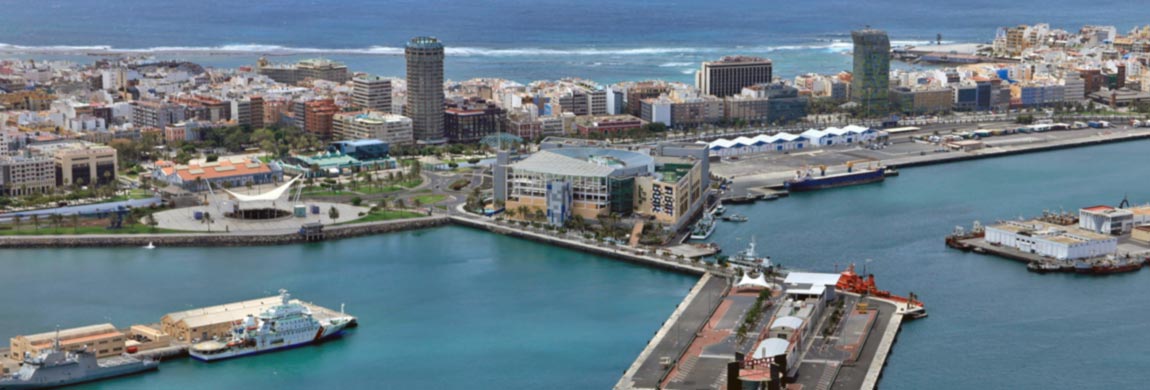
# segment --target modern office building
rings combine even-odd
[[[853,48],[853,71],[851,85],[852,101],[860,105],[862,115],[869,117],[887,115],[889,110],[889,103],[890,43],[888,35],[885,31],[868,28],[852,32]]]
[[[348,81],[349,75],[346,65],[326,59],[308,59],[302,60],[295,64],[271,64],[264,58],[260,58],[258,62],[258,73],[266,76],[277,82],[294,85],[307,79],[325,80],[340,83]]]
[[[596,219],[611,213],[621,215],[640,214],[677,228],[701,203],[706,186],[706,158],[700,159],[695,155],[706,156],[705,146],[692,146],[700,152],[693,154],[678,146],[671,146],[665,154],[652,156],[645,151],[633,151],[575,145],[571,147],[548,147],[518,162],[497,162],[495,182],[497,198],[505,202],[507,210],[514,210],[516,219],[532,219],[531,215],[544,214],[548,223],[561,226],[571,217],[578,216],[587,219]]]
[[[56,188],[56,170],[52,158],[43,156],[0,156],[0,195],[7,196],[20,196],[24,195],[49,193]]]
[[[385,112],[391,112],[392,108],[392,85],[391,80],[377,76],[367,75],[353,78],[352,104],[362,109]]]
[[[702,63],[700,71],[696,75],[696,85],[702,93],[719,97],[725,97],[739,94],[744,87],[762,83],[769,83],[772,79],[772,64],[771,60],[758,57],[744,56],[727,56],[718,61],[706,62]]]
[[[67,140],[31,145],[27,147],[30,152],[47,157],[51,157],[54,164],[55,176],[55,186],[68,186],[73,184],[84,186],[109,184],[115,181],[118,170],[117,152],[113,147],[76,140]]]
[[[404,116],[376,111],[365,111],[367,112],[340,113],[334,114],[333,125],[333,134],[335,139],[351,140],[360,139],[379,139],[393,145],[409,145],[414,143],[412,120]]]
[[[444,110],[443,119],[444,133],[449,143],[470,143],[477,142],[486,136],[501,132],[504,123],[505,111],[493,102],[480,99],[472,99],[449,103]]]
[[[407,102],[404,108],[404,115],[412,119],[415,140],[422,144],[441,144],[447,141],[444,132],[444,45],[435,37],[415,37],[408,42],[405,49],[407,88]]]

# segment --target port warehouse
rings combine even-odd
[[[831,127],[823,130],[811,129],[799,134],[783,132],[771,135],[760,135],[751,138],[745,137],[739,137],[733,140],[720,139],[707,143],[700,141],[701,144],[706,144],[712,155],[727,156],[773,151],[786,151],[823,146],[827,146],[869,142],[886,138],[891,133],[855,125],[849,125],[843,128]]]
[[[278,295],[256,299],[165,314],[159,324],[133,325],[125,331],[107,323],[59,330],[58,335],[63,350],[75,351],[86,348],[100,358],[116,356],[126,353],[142,352],[175,345],[187,345],[201,340],[230,337],[230,331],[235,321],[241,320],[248,315],[256,315],[283,302]],[[9,351],[0,360],[0,371],[6,374],[17,370],[26,353],[35,357],[42,349],[50,348],[57,335],[56,330],[32,335],[20,335],[11,338]],[[327,315],[328,309],[300,301],[318,317]]]
[[[1038,220],[1020,221],[1007,221],[987,227],[985,239],[989,243],[1017,249],[1023,252],[1036,254],[1061,260],[1070,260],[1096,257],[1116,253],[1118,244],[1117,236],[1131,234],[1133,240],[1144,242],[1150,241],[1150,205],[1128,208],[1119,208],[1103,205],[1098,205],[1079,209],[1077,226],[1060,225],[1051,221]]]

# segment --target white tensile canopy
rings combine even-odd
[[[274,201],[279,199],[283,194],[289,190],[292,185],[303,176],[297,176],[278,187],[263,193],[255,195],[250,195],[240,194],[227,189],[223,189],[230,197],[240,202],[267,201]]]
[[[765,274],[760,273],[758,277],[754,278],[749,277],[748,273],[744,273],[740,280],[736,285],[737,288],[759,288],[770,289],[771,285],[767,282],[765,278]]]

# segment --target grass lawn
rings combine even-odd
[[[120,229],[107,229],[101,226],[81,226],[75,230],[71,227],[65,226],[58,228],[42,226],[40,229],[34,229],[29,222],[25,222],[21,225],[19,230],[6,229],[0,230],[0,236],[35,235],[79,235],[102,234],[146,234],[155,233],[159,234],[166,233],[189,233],[184,231],[156,228],[154,232],[151,227],[141,224],[137,224],[124,227]]]
[[[372,212],[365,216],[356,220],[337,223],[339,225],[355,223],[372,222],[414,218],[427,216],[423,213],[403,210],[380,210],[375,212]]]
[[[429,205],[440,202],[446,199],[447,195],[435,194],[431,194],[427,195],[421,195],[411,198],[418,201],[423,205]]]
[[[111,197],[111,201],[120,201],[140,199],[145,199],[153,197],[153,194],[149,190],[143,189],[132,189],[128,191],[128,195],[118,195],[112,198]]]
[[[402,182],[391,184],[381,187],[360,186],[357,192],[364,194],[388,193],[401,191],[416,187],[422,184],[422,178],[418,178],[416,179],[406,180]]]

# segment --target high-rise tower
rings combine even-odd
[[[414,137],[419,144],[440,144],[446,141],[444,130],[444,45],[435,37],[415,37],[408,42],[405,49],[407,86],[407,101],[404,107],[404,115],[411,118]]]
[[[889,112],[889,101],[888,97],[890,65],[890,43],[888,35],[885,31],[868,28],[852,32],[853,47],[853,72],[851,86],[851,94],[852,100],[860,105],[863,116],[871,117],[884,115]]]

